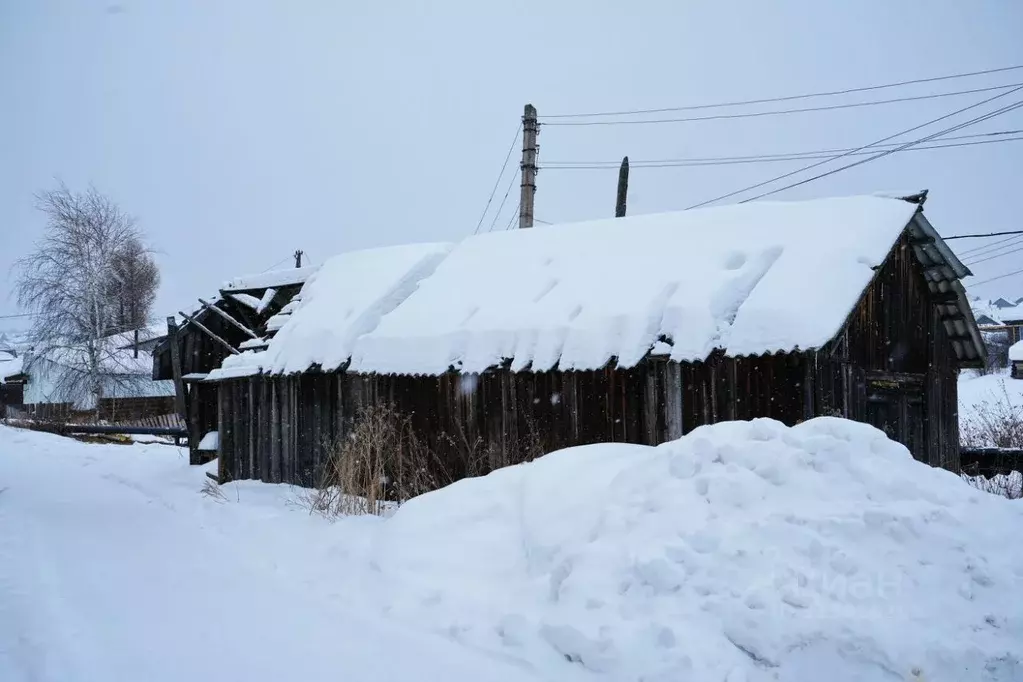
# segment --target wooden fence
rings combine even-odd
[[[1007,474],[1013,471],[1023,471],[1023,449],[1015,448],[975,448],[965,447],[960,450],[963,473],[991,477],[998,474]]]
[[[31,409],[41,407],[50,408],[54,406],[29,405],[31,406],[7,407],[7,418],[11,420],[58,422],[68,425],[77,425],[96,424],[95,413],[90,411],[74,411],[64,406],[56,406],[63,409]],[[143,417],[126,418],[113,421],[101,419],[98,424],[131,427],[138,427],[186,429],[186,422],[178,414],[163,414]]]

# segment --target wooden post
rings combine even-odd
[[[138,328],[133,329],[134,353],[134,358],[137,359],[138,357],[139,335],[139,331]]]
[[[617,197],[615,213],[615,217],[624,217],[626,214],[626,203],[628,187],[629,169],[629,164],[628,157],[624,156],[620,168],[617,191]]]
[[[294,254],[295,260],[295,268],[302,268],[302,257],[304,253],[302,250],[296,250]]]
[[[665,363],[664,382],[663,386],[666,434],[667,441],[675,440],[683,436],[683,388],[681,367],[679,363],[670,360]]]
[[[523,148],[522,152],[519,221],[519,229],[533,227],[534,197],[536,189],[537,157],[537,137],[538,133],[537,110],[533,105],[527,104],[524,108],[523,123]]]
[[[182,373],[180,349],[178,343],[178,328],[174,316],[167,317],[168,339],[170,346],[171,356],[172,372],[175,389],[175,405],[177,413],[181,416],[182,420],[187,420],[185,401],[184,385],[182,379]]]

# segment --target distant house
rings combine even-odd
[[[1005,311],[1001,319],[1001,325],[1007,333],[1009,342],[1015,343],[1023,339],[1023,308],[1015,307],[1012,309]]]
[[[982,366],[985,350],[960,279],[970,274],[922,214],[923,195],[904,200],[862,197],[784,203],[766,202],[472,236],[457,244],[411,245],[343,254],[327,261],[279,316],[284,322],[264,348],[231,355],[203,381],[218,386],[218,442],[222,478],[253,478],[309,485],[318,479],[329,444],[348,437],[363,408],[387,404],[407,416],[418,436],[447,467],[458,467],[458,449],[466,443],[492,453],[495,463],[519,462],[530,451],[609,441],[655,444],[679,437],[704,423],[768,416],[790,424],[819,415],[838,415],[874,424],[905,444],[916,459],[953,470],[958,469],[957,376],[960,368]]]
[[[993,300],[986,300],[974,297],[969,301],[988,351],[988,363],[991,368],[999,369],[1009,366],[1010,361],[1007,354],[1008,348],[1013,344],[1023,339],[1023,308],[1020,304],[1023,299],[1019,299],[1013,302],[1005,298],[1000,298]]]
[[[216,440],[211,434],[217,430],[217,384],[202,381],[231,355],[265,347],[267,338],[275,333],[283,319],[277,316],[290,304],[316,267],[291,268],[235,278],[225,283],[216,295],[200,300],[199,307],[191,306],[186,313],[187,317],[175,318],[175,342],[164,331],[153,349],[152,376],[154,380],[171,381],[175,379],[174,359],[176,347],[181,383],[181,402],[188,426],[192,463],[199,463],[216,454],[202,451]]]
[[[72,386],[69,377],[84,375],[86,365],[81,353],[72,349],[59,349],[40,354],[29,350],[22,358],[22,372],[18,378],[23,387],[23,408],[31,414],[43,417],[63,417],[79,411],[97,411],[102,420],[121,422],[173,413],[173,383],[153,380],[151,375],[152,359],[151,350],[159,338],[159,328],[148,327],[112,335],[103,340],[105,350],[100,365],[102,376],[102,396],[98,405],[93,394],[82,385]]]

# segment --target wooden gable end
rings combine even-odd
[[[917,459],[955,471],[959,467],[958,439],[957,384],[960,365],[939,309],[948,305],[943,294],[934,294],[928,286],[923,267],[915,256],[910,235],[904,233],[887,257],[851,314],[843,331],[835,341],[835,355],[849,366],[847,416],[876,426],[907,446]]]
[[[938,317],[922,268],[914,255],[908,234],[904,233],[895,245],[867,288],[847,321],[844,337],[846,359],[865,369],[901,373],[924,373],[928,369],[934,333],[932,327]]]

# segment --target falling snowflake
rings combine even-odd
[[[460,393],[464,396],[468,396],[474,393],[476,389],[478,381],[477,375],[473,374],[462,375],[459,387]]]

